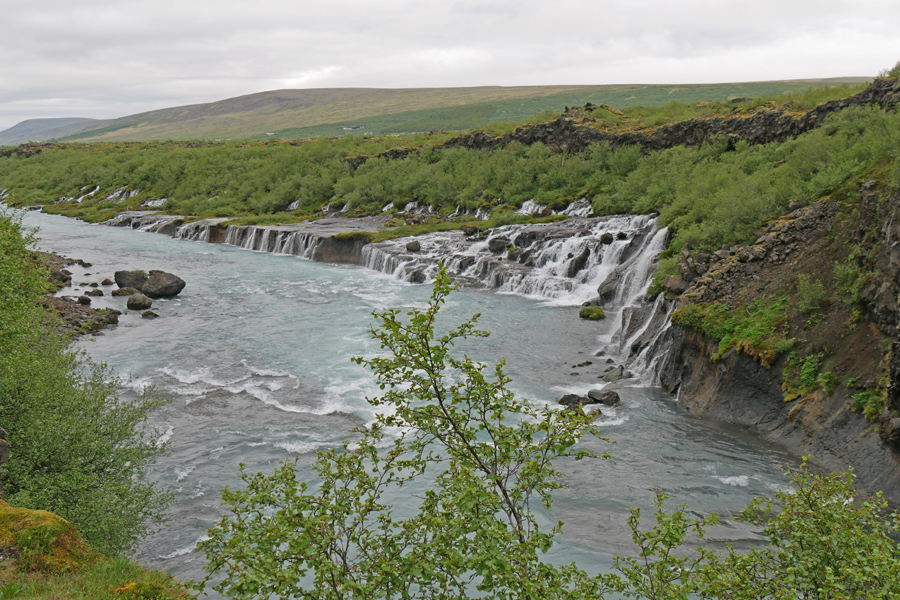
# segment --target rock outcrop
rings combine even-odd
[[[604,141],[614,148],[636,144],[645,152],[662,150],[682,145],[698,145],[714,139],[726,139],[733,143],[742,140],[755,144],[784,141],[820,126],[829,115],[850,107],[874,105],[884,108],[895,106],[900,100],[900,79],[877,79],[868,88],[852,97],[826,102],[807,112],[791,112],[785,109],[760,108],[750,113],[689,119],[668,125],[625,131],[597,127],[597,120],[591,115],[599,108],[592,105],[568,110],[556,120],[519,127],[508,135],[496,137],[479,131],[463,134],[445,142],[442,147],[461,147],[473,149],[490,149],[507,145],[513,142],[530,145],[540,142],[556,152],[581,152],[592,143]],[[405,148],[385,152],[376,156],[387,158],[401,158],[417,150]],[[372,156],[358,156],[344,160],[355,170]],[[606,111],[611,107],[598,107]]]

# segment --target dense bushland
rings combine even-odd
[[[7,213],[0,215],[0,357],[0,423],[7,431],[12,450],[11,458],[3,468],[2,491],[4,499],[14,506],[51,511],[74,524],[94,550],[115,554],[130,551],[152,523],[162,519],[171,496],[150,480],[148,471],[164,448],[157,444],[159,433],[145,428],[148,415],[167,401],[149,393],[129,402],[119,398],[120,384],[110,371],[68,348],[68,340],[58,333],[39,301],[47,289],[46,273],[30,246],[34,238],[24,233],[17,219]]]

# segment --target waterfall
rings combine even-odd
[[[312,259],[323,238],[314,233],[286,228],[251,226],[229,226],[223,243],[254,251],[285,255],[297,256],[303,258]]]
[[[210,242],[210,228],[212,225],[211,221],[202,220],[186,224],[180,227],[176,232],[174,237],[177,239],[182,239],[191,241]]]
[[[466,284],[490,288],[502,293],[516,294],[562,306],[578,306],[588,302],[601,304],[607,317],[597,324],[599,340],[607,356],[645,378],[649,377],[655,365],[654,352],[668,319],[669,305],[661,296],[648,300],[647,291],[658,256],[667,244],[667,230],[658,230],[655,215],[572,218],[555,224],[513,225],[494,228],[485,238],[467,236],[461,231],[440,232],[417,236],[415,245],[407,237],[367,245],[363,248],[362,263],[367,267],[414,283],[433,279],[441,262],[455,278]]]

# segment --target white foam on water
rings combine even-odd
[[[321,442],[315,441],[317,442],[283,442],[275,443],[274,446],[283,449],[292,454],[305,454],[313,452],[322,446]]]
[[[204,535],[196,540],[193,545],[178,549],[168,554],[159,556],[160,559],[169,559],[178,557],[186,555],[191,553],[195,551],[197,546],[200,542],[208,540],[210,536]]]
[[[747,487],[749,484],[749,476],[741,475],[742,476],[718,477],[715,478],[725,484],[735,487]]]
[[[612,418],[595,420],[593,424],[597,427],[615,427],[620,426],[627,422],[630,418],[626,415],[623,416]]]
[[[156,442],[156,446],[160,446],[170,440],[174,433],[174,430],[172,426],[169,426]]]
[[[176,481],[181,481],[190,475],[194,471],[196,467],[193,465],[183,469],[176,468],[175,471],[177,477]]]

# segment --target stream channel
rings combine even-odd
[[[239,485],[238,464],[243,462],[250,471],[271,471],[279,462],[300,455],[300,465],[310,465],[316,449],[336,444],[373,417],[365,396],[379,393],[372,376],[349,359],[355,355],[373,356],[379,349],[369,335],[373,309],[424,307],[431,286],[404,282],[396,276],[353,265],[325,264],[290,256],[255,252],[224,244],[211,244],[29,212],[24,225],[39,228],[40,248],[93,263],[88,269],[72,265],[73,285],[60,293],[75,296],[121,269],[160,269],[177,274],[188,283],[179,297],[153,301],[160,318],[146,321],[135,311],[125,311],[125,297],[94,297],[92,306],[122,309],[119,325],[75,343],[95,361],[108,363],[122,377],[129,395],[149,384],[172,397],[172,403],[151,418],[170,446],[153,477],[177,495],[167,525],[141,542],[136,558],[146,566],[166,569],[180,579],[202,578],[203,557],[192,549],[221,513],[219,489]],[[564,531],[551,552],[551,561],[576,561],[589,571],[607,570],[614,555],[633,552],[627,521],[629,506],[651,507],[658,487],[670,494],[672,507],[683,502],[698,514],[732,515],[754,496],[770,495],[787,481],[778,468],[797,459],[733,427],[687,416],[673,397],[652,384],[652,373],[645,372],[615,385],[623,404],[604,408],[598,422],[603,435],[617,441],[614,445],[597,440],[583,442],[596,450],[613,452],[613,460],[589,460],[563,465],[568,487],[557,492],[552,510],[542,513],[545,522],[564,520]],[[514,391],[536,403],[548,403],[567,393],[584,394],[605,384],[597,378],[606,364],[605,347],[610,335],[600,324],[579,319],[576,299],[555,300],[465,287],[451,296],[442,315],[446,328],[478,311],[481,328],[493,332],[489,338],[467,342],[463,349],[475,359],[491,364],[505,358]],[[741,524],[731,522],[714,529],[711,544],[725,539],[738,546],[759,544],[758,536]]]

